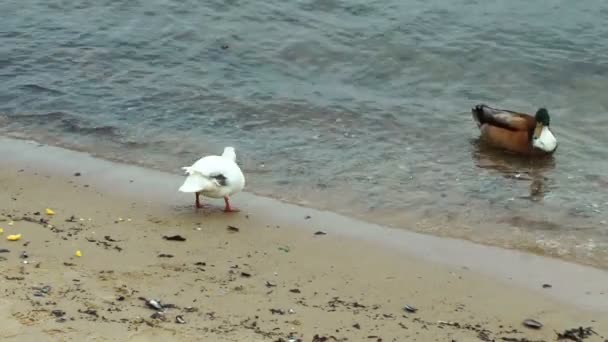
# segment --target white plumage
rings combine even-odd
[[[217,198],[224,197],[226,206],[224,211],[238,211],[230,206],[229,197],[243,189],[245,185],[245,178],[240,168],[237,164],[235,151],[233,147],[225,147],[222,156],[212,155],[206,156],[198,160],[191,166],[182,168],[188,175],[185,181],[179,189],[180,192],[195,193],[196,197],[196,204],[197,208],[201,208],[199,197],[200,194],[208,197]]]

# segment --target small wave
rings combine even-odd
[[[36,84],[26,84],[19,87],[19,88],[23,90],[27,90],[35,92],[43,92],[57,95],[61,95],[65,94],[61,91],[47,87]]]
[[[69,114],[58,111],[43,113],[33,114],[35,113],[29,114],[12,114],[6,116],[12,121],[19,121],[29,123],[34,123],[39,120],[59,120]]]
[[[49,127],[50,124],[60,131],[67,133],[76,133],[80,135],[92,135],[105,137],[116,138],[120,136],[118,127],[107,125],[95,126],[71,114],[65,112],[57,111],[53,112],[36,114],[15,114],[7,116],[8,121],[12,123],[17,123],[23,126],[42,126]]]
[[[61,120],[61,125],[64,130],[68,132],[81,134],[82,135],[97,135],[107,137],[118,137],[120,136],[118,128],[114,126],[105,125],[101,126],[88,126],[84,125],[82,121],[76,118],[72,117]]]

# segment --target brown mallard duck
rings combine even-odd
[[[472,115],[481,131],[481,139],[497,147],[517,153],[527,155],[535,155],[552,154],[557,148],[557,141],[550,129],[550,117],[548,111],[544,108],[540,108],[534,116],[524,113],[501,109],[493,108],[483,104],[479,104],[472,109]]]

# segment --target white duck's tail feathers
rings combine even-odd
[[[195,172],[193,171],[191,166],[185,166],[187,167],[182,167],[182,171],[183,170],[189,175],[193,174]]]
[[[181,187],[179,189],[180,192],[188,192],[186,193],[199,192],[205,190],[209,186],[210,182],[208,178],[205,177],[199,173],[191,173],[185,180]]]

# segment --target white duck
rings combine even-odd
[[[235,151],[233,147],[225,147],[222,156],[212,155],[206,156],[198,160],[191,166],[182,168],[188,175],[182,186],[178,190],[184,192],[195,193],[196,197],[196,208],[202,208],[199,199],[200,193],[207,197],[218,198],[223,197],[225,201],[225,212],[233,212],[239,210],[230,206],[229,197],[243,189],[245,185],[245,178],[240,168],[237,164]]]

